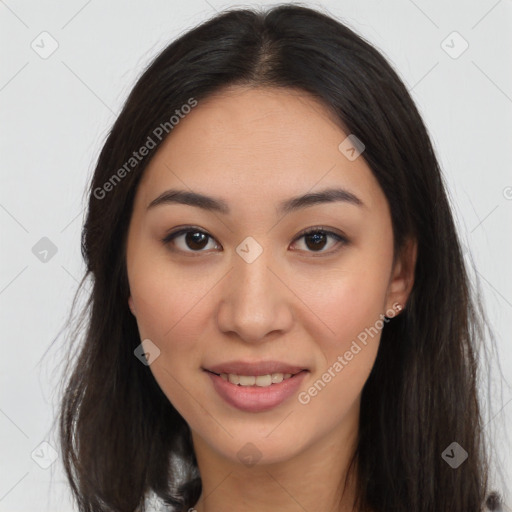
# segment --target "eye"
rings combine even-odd
[[[205,232],[198,228],[194,228],[193,226],[189,226],[171,233],[162,239],[162,243],[165,245],[172,243],[172,245],[180,245],[180,244],[176,244],[176,240],[178,240],[183,236],[185,237],[181,241],[181,247],[177,248],[183,252],[206,252],[201,250],[206,246],[208,239],[213,238]],[[187,246],[191,250],[187,250]]]
[[[301,232],[295,240],[305,239],[305,244],[309,249],[313,248],[313,250],[306,252],[325,253],[336,252],[336,250],[329,250],[325,251],[321,250],[326,246],[326,241],[330,238],[335,241],[334,246],[341,244],[344,245],[348,243],[348,239],[340,234],[327,230],[321,226],[316,226],[318,227],[308,228]]]
[[[209,239],[214,239],[209,234],[198,228],[191,226],[180,229],[167,235],[161,240],[164,245],[172,244],[178,246],[177,249],[183,252],[194,253],[207,252],[202,250],[207,247]],[[306,252],[325,253],[336,251],[322,251],[326,245],[326,241],[330,238],[335,241],[334,246],[338,244],[344,245],[349,242],[344,236],[325,229],[320,226],[309,228],[300,233],[294,242],[304,238],[306,247],[314,250],[306,250]]]

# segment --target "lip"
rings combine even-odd
[[[218,374],[223,373],[250,376],[255,376],[276,373],[287,373],[296,374],[308,368],[295,365],[291,365],[283,362],[271,360],[272,361],[258,361],[254,362],[234,361],[227,362],[203,368],[208,371]]]
[[[224,380],[218,375],[207,370],[204,370],[209,377],[215,390],[224,400],[228,404],[240,410],[247,412],[263,412],[274,408],[281,404],[288,398],[296,393],[309,370],[303,370],[278,384],[272,384],[266,387],[255,386],[240,386]],[[243,372],[242,375],[248,375]]]

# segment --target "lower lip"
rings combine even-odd
[[[206,371],[210,378],[217,393],[229,404],[240,410],[248,412],[261,412],[269,410],[279,405],[296,392],[300,386],[307,372],[308,371],[304,370],[285,380],[278,384],[272,384],[266,387],[254,386],[241,386],[233,384],[223,379],[218,375]]]

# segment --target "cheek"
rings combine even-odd
[[[308,296],[307,304],[317,315],[314,322],[308,323],[308,329],[311,339],[315,340],[320,356],[315,368],[316,387],[310,390],[311,394],[305,389],[312,402],[316,402],[315,408],[327,403],[333,406],[329,414],[335,415],[340,414],[358,397],[370,373],[376,358],[382,330],[386,323],[383,318],[387,287],[389,279],[388,267],[391,263],[392,254],[378,253],[376,251],[367,256],[360,254],[346,262],[343,266],[315,281],[315,293]],[[312,398],[321,394],[322,398]],[[304,280],[303,287],[308,284]]]
[[[331,330],[331,338],[334,344],[340,344],[342,348],[348,342],[362,332],[376,323],[382,313],[386,294],[386,280],[370,279],[366,276],[355,273],[346,277],[335,285],[333,284],[329,294],[324,298],[319,306],[319,310],[323,311],[325,321]]]
[[[343,265],[313,275],[303,276],[299,279],[296,290],[300,293],[309,309],[315,313],[313,321],[308,323],[312,339],[319,340],[325,350],[346,350],[346,346],[362,332],[374,325],[385,311],[386,296],[389,279],[388,265],[392,256],[381,253],[365,254],[358,252],[343,261]]]
[[[364,288],[359,280],[357,286],[340,287],[337,292],[332,294],[332,301],[326,301],[324,308],[326,320],[332,332],[326,337],[315,337],[316,343],[321,352],[322,360],[317,363],[315,378],[320,379],[316,389],[324,394],[321,402],[335,405],[333,401],[340,400],[339,405],[352,403],[358,396],[374,364],[379,345],[381,331],[384,324],[380,319],[381,311],[381,300],[376,297],[380,294]],[[332,413],[341,412],[340,408],[333,408]],[[313,396],[316,390],[312,390]]]
[[[382,328],[385,324],[380,318],[385,287],[385,283],[368,280],[362,276],[354,274],[336,283],[325,297],[318,299],[316,306],[322,311],[322,319],[329,327],[328,336],[318,336],[319,326],[317,321],[316,336],[314,326],[310,325],[311,335],[315,341],[321,357],[316,366],[313,374],[298,396],[298,406],[304,415],[305,421],[314,431],[323,432],[333,426],[341,423],[347,416],[355,413],[360,395],[374,365],[378,350]],[[327,332],[324,327],[321,332]]]
[[[181,340],[177,345],[191,346],[185,338],[193,338],[201,329],[201,301],[213,287],[214,283],[205,272],[196,267],[195,270],[179,268],[164,258],[156,259],[142,256],[133,260],[132,265],[129,269],[129,278],[130,290],[137,314],[136,319],[142,336],[156,339],[162,342],[165,348],[176,344],[176,340]]]
[[[151,271],[147,270],[137,273],[137,277],[130,281],[130,289],[137,313],[136,319],[141,339],[149,339],[160,349],[160,355],[150,364],[150,369],[157,383],[172,404],[184,418],[190,418],[202,412],[198,404],[203,402],[195,381],[200,375],[201,347],[199,342],[206,327],[202,323],[208,316],[204,309],[206,302],[199,300],[209,292],[204,280],[197,282],[189,276],[184,282],[183,273],[172,272],[168,269],[164,272],[153,266]]]

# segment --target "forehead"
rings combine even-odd
[[[331,186],[341,186],[352,191],[370,207],[382,193],[370,169],[362,157],[351,160],[339,149],[348,136],[324,105],[303,91],[272,88],[252,88],[236,86],[228,88],[201,101],[178,123],[160,147],[145,171],[140,187],[145,205],[166,189],[177,186],[200,192],[210,192],[219,197],[231,198],[235,196],[242,201],[265,199],[269,202]]]

